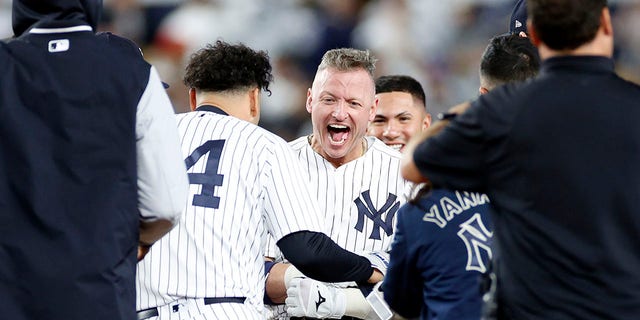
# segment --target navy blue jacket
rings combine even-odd
[[[80,0],[13,0],[13,24],[16,37],[6,43],[0,43],[0,317],[4,319],[135,319],[135,274],[138,233],[135,126],[137,105],[147,85],[151,66],[144,61],[138,48],[132,42],[110,34],[94,34],[102,1]]]
[[[408,318],[420,317],[426,319],[476,320],[480,318],[482,304],[480,283],[481,275],[488,270],[492,253],[492,229],[489,199],[484,194],[434,189],[416,204],[408,203],[401,207],[398,214],[397,226],[390,254],[390,261],[383,285],[384,297],[392,309],[401,315]]]
[[[455,118],[445,130],[418,146],[413,158],[423,174],[436,184],[455,189],[473,190],[488,193],[494,209],[495,239],[500,250],[497,269],[499,314],[509,319],[638,319],[640,315],[640,149],[640,87],[616,76],[612,59],[599,56],[563,56],[544,60],[539,77],[527,83],[500,87],[481,97],[463,114]]]

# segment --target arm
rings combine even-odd
[[[428,180],[432,185],[443,188],[456,189],[484,192],[488,172],[487,168],[489,164],[487,151],[488,141],[492,135],[496,136],[496,131],[509,129],[503,126],[504,121],[500,122],[501,115],[495,112],[488,116],[488,108],[484,106],[482,100],[485,95],[471,105],[467,103],[459,105],[450,110],[458,116],[448,117],[451,121],[447,120],[439,121],[443,124],[437,124],[410,142],[409,147],[404,153],[401,166],[402,173],[406,178],[416,181],[423,181]],[[488,127],[491,131],[486,131]]]
[[[277,263],[273,265],[270,271],[267,275],[265,285],[265,293],[271,302],[275,304],[280,304],[284,303],[287,295],[286,294],[285,275],[287,271],[291,265],[287,263]]]
[[[421,132],[413,136],[407,144],[404,149],[402,158],[401,163],[401,173],[404,179],[416,183],[425,183],[430,181],[422,175],[414,161],[414,155],[416,147],[421,143],[426,140],[429,135],[428,133],[429,129],[438,126],[445,126],[441,122],[433,124],[427,131]]]
[[[291,270],[296,270],[295,267],[289,267],[285,273],[285,281],[287,285],[286,309],[289,316],[319,318],[340,318],[344,316],[354,317],[360,319],[378,319],[376,312],[391,312],[383,301],[379,301],[381,294],[375,293],[374,285],[364,284],[354,287],[352,282],[342,283],[324,283],[305,277],[301,273],[291,280],[287,280]],[[364,254],[374,268],[384,275],[387,269],[389,258],[388,253],[381,251],[371,251]],[[315,304],[323,298],[324,304]],[[374,304],[377,311],[373,309]]]
[[[164,235],[172,229],[174,225],[171,221],[165,220],[157,220],[152,222],[140,221],[139,234],[138,257],[138,261],[142,260],[149,251],[151,246]]]
[[[393,310],[402,316],[408,318],[419,317],[423,304],[423,292],[422,294],[423,281],[419,271],[416,267],[416,261],[411,257],[409,247],[413,242],[407,238],[404,226],[404,212],[399,212],[398,216],[397,225],[391,252],[389,266],[385,279],[382,285],[385,300]],[[406,207],[400,210],[406,209]]]
[[[184,207],[188,192],[188,181],[185,167],[181,152],[173,108],[166,94],[155,69],[151,68],[148,85],[139,102],[136,116],[136,136],[138,187],[138,205],[140,217],[140,243],[138,258],[141,259],[152,244],[169,231],[177,222]]]
[[[361,283],[376,283],[382,280],[383,276],[381,272],[372,268],[371,263],[368,259],[352,253],[341,248],[327,236],[319,232],[301,231],[286,236],[277,243],[285,256],[292,264],[286,263],[277,263],[271,269],[266,280],[266,296],[274,303],[284,303],[288,284],[294,277],[310,277],[321,281],[332,282],[355,281]],[[297,268],[291,268],[293,263]]]
[[[418,168],[414,160],[414,154],[417,146],[429,138],[436,135],[449,125],[451,117],[449,117],[435,123],[426,130],[412,137],[406,146],[403,155],[401,166],[401,172],[403,177],[407,180],[417,183],[424,183],[430,181],[425,177],[424,177]],[[462,114],[471,106],[470,102],[467,102],[460,104],[453,107],[449,110],[448,114]]]
[[[276,242],[286,258],[303,273],[308,276],[317,280],[327,282],[335,282],[354,281],[360,283],[377,283],[382,279],[382,275],[373,269],[368,259],[350,252],[340,247],[326,235],[319,232],[302,231],[290,234]]]
[[[376,296],[371,290],[374,286],[367,284],[361,284],[356,287],[354,282],[330,283],[324,283],[308,278],[297,270],[294,266],[289,265],[284,274],[284,281],[286,289],[286,308],[287,314],[293,317],[332,318],[341,318],[345,316],[361,319],[378,319],[369,300],[370,297],[365,298],[366,294]],[[384,252],[369,252],[364,254],[375,269],[383,275],[387,271],[388,255]],[[385,302],[378,301],[373,303],[384,312]],[[323,302],[318,304],[318,300]]]

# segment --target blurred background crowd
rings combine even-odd
[[[508,31],[508,22],[515,0],[104,0],[105,9],[101,29],[132,39],[141,47],[147,60],[157,67],[163,80],[170,84],[169,93],[177,112],[188,111],[187,90],[181,82],[186,61],[194,51],[218,39],[234,43],[241,42],[253,48],[268,51],[274,68],[274,82],[271,87],[272,96],[263,95],[261,125],[288,140],[310,132],[309,116],[305,109],[306,90],[310,85],[322,54],[328,49],[342,47],[369,49],[378,57],[377,75],[406,74],[420,80],[426,92],[428,110],[435,115],[462,101],[474,98],[478,93],[478,71],[481,54],[492,36]],[[633,30],[640,30],[640,0],[609,0],[613,15],[616,44],[615,58],[618,73],[628,80],[640,83],[640,36]],[[0,38],[11,38],[11,0],[0,0]]]

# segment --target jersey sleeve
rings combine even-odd
[[[411,247],[415,244],[410,241],[404,223],[412,223],[405,221],[407,210],[411,210],[412,206],[407,204],[400,209],[393,241],[391,248],[389,265],[382,285],[385,299],[393,310],[404,317],[411,318],[419,317],[423,304],[423,295],[422,291],[423,281],[417,266],[416,257],[413,257]]]
[[[430,138],[418,145],[413,155],[414,162],[422,174],[430,180],[434,186],[453,189],[478,190],[483,186],[484,160],[482,153],[485,141],[484,133],[480,121],[482,109],[475,103],[469,110],[456,118],[439,134]]]
[[[184,209],[188,192],[188,182],[185,164],[181,157],[181,152],[174,111],[170,101],[165,91],[155,68],[151,67],[148,85],[142,96],[138,105],[136,123],[136,137],[139,211],[142,220],[151,221],[158,219],[163,219],[175,221]]]
[[[316,199],[312,196],[302,167],[293,150],[282,140],[274,144],[274,150],[269,160],[270,168],[265,189],[266,193],[265,209],[267,225],[269,233],[273,238],[273,242],[277,242],[284,236],[291,233],[304,230],[322,232],[320,221],[319,206]]]
[[[269,232],[267,236],[265,248],[265,257],[270,258],[277,262],[281,262],[284,258],[273,237]]]

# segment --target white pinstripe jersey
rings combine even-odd
[[[211,111],[222,111],[206,105],[193,112],[176,115],[181,136],[182,151],[189,172],[190,190],[188,203],[179,224],[167,235],[157,242],[143,261],[138,264],[137,281],[137,310],[164,305],[179,298],[230,297],[248,297],[245,305],[235,304],[249,314],[219,315],[219,318],[263,318],[264,269],[263,258],[267,231],[278,240],[289,233],[301,230],[321,231],[316,202],[312,197],[307,186],[307,178],[300,163],[286,142],[277,136],[251,123]]]
[[[367,137],[368,149],[363,156],[337,168],[310,147],[306,136],[289,142],[306,168],[312,193],[317,195],[321,216],[327,235],[343,248],[356,253],[375,250],[389,250],[396,219],[395,215],[399,207],[405,203],[412,184],[402,178],[400,171],[401,154],[374,137]],[[276,248],[271,242],[267,250],[269,256],[278,256]]]

